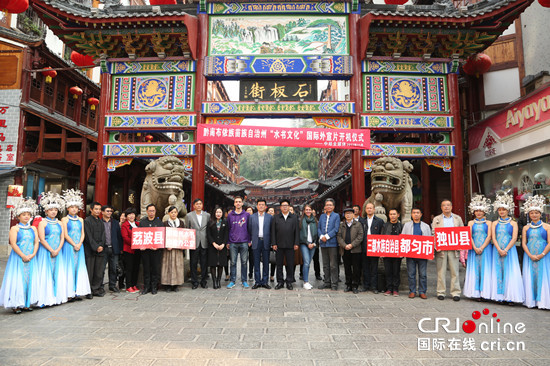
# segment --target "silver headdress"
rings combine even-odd
[[[38,206],[35,201],[32,198],[28,197],[29,198],[19,200],[11,209],[12,218],[16,219],[20,215],[25,212],[29,212],[32,216],[36,216],[38,210]]]
[[[473,214],[476,210],[480,210],[488,214],[491,210],[491,204],[490,200],[483,195],[479,194],[477,194],[473,196],[471,201],[469,205],[469,211]]]
[[[514,201],[512,196],[507,194],[502,193],[497,195],[494,202],[493,203],[493,210],[496,212],[499,208],[503,208],[509,211],[513,210],[515,206]]]
[[[543,214],[543,208],[545,204],[545,197],[541,195],[537,195],[529,197],[523,205],[523,209],[526,214],[533,210],[536,210]]]
[[[69,190],[65,190],[64,189],[62,198],[64,199],[65,203],[65,207],[68,208],[73,206],[77,206],[81,211],[84,208],[83,203],[82,193],[80,190],[70,189]]]
[[[51,192],[44,192],[40,197],[40,204],[44,210],[45,211],[54,208],[58,209],[58,211],[62,211],[63,210],[65,206],[65,202],[61,196],[57,193]]]

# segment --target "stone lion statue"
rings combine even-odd
[[[172,156],[164,156],[149,163],[145,168],[147,174],[142,189],[140,206],[142,217],[146,216],[146,206],[152,203],[157,207],[157,213],[161,219],[169,206],[173,205],[177,207],[179,212],[178,216],[182,218],[186,217],[187,211],[183,202],[184,194],[183,188],[184,172],[184,167],[180,159]]]
[[[391,208],[396,208],[400,214],[400,221],[404,223],[411,220],[411,213],[413,201],[412,184],[412,180],[409,174],[413,170],[413,166],[407,161],[401,161],[400,159],[392,157],[384,157],[376,160],[373,164],[371,176],[371,185],[372,195],[364,202],[362,213],[366,216],[365,209],[366,203],[373,203],[375,206],[375,214],[387,222],[387,213]]]

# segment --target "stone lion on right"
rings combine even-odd
[[[411,220],[411,212],[413,203],[412,180],[409,174],[413,171],[413,165],[408,161],[401,161],[400,159],[392,157],[384,157],[377,160],[373,163],[371,177],[371,196],[364,202],[362,212],[364,218],[366,216],[365,207],[367,203],[373,203],[375,207],[375,214],[387,222],[387,212],[393,208],[397,209],[400,214],[401,223],[404,223]]]

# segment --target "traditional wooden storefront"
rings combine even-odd
[[[435,208],[435,185],[447,185],[457,213],[464,215],[463,154],[458,75],[461,60],[488,47],[532,1],[528,0],[485,1],[469,6],[458,3],[403,6],[366,4],[355,1],[246,1],[230,2],[202,0],[197,4],[138,7],[123,7],[107,2],[103,9],[92,9],[73,1],[36,0],[32,7],[69,47],[101,60],[102,69],[100,111],[104,126],[99,129],[96,198],[101,202],[107,201],[109,170],[132,163],[132,159],[173,155],[182,158],[192,173],[192,198],[205,196],[205,145],[196,142],[196,126],[209,123],[238,125],[251,118],[269,118],[272,124],[286,117],[312,120],[315,125],[336,129],[370,129],[372,138],[370,149],[351,151],[352,203],[361,204],[365,198],[365,172],[369,172],[374,159],[385,156],[416,160],[417,173],[421,178],[423,203],[427,212]],[[225,87],[228,100],[207,99],[208,83],[238,81]],[[146,141],[143,136],[151,131],[168,133],[166,141]],[[442,171],[431,177],[429,166],[439,167]],[[330,89],[320,90],[319,84],[331,84]]]

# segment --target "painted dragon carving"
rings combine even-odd
[[[371,185],[372,195],[364,202],[363,209],[363,216],[366,216],[365,207],[367,203],[373,203],[375,206],[375,214],[386,221],[387,219],[387,213],[391,208],[396,208],[400,214],[400,221],[404,223],[411,220],[411,213],[413,201],[412,184],[412,180],[409,174],[413,170],[413,166],[407,161],[403,161],[393,157],[384,157],[377,160],[373,163],[371,177]]]
[[[146,206],[152,203],[157,207],[157,213],[162,220],[162,214],[169,206],[173,205],[177,207],[179,212],[178,216],[182,218],[186,216],[187,212],[183,201],[184,195],[183,187],[184,173],[185,169],[180,159],[172,156],[164,156],[149,163],[145,168],[147,174],[142,188],[141,199],[141,217],[146,216]]]

